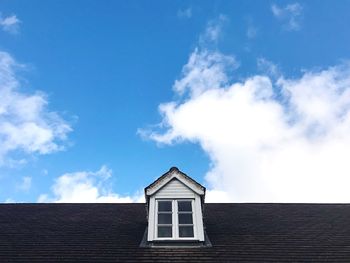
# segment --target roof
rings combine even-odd
[[[252,262],[317,261],[350,262],[350,205],[346,204],[205,204],[204,219],[206,230],[213,247],[191,248],[141,248],[139,245],[147,225],[145,204],[0,204],[0,262],[119,262]]]
[[[176,167],[171,167],[168,172],[167,172],[161,176],[152,183],[145,188],[145,192],[146,200],[148,195],[152,195],[160,189],[171,180],[174,178],[176,178],[182,181],[186,181],[185,185],[189,187],[194,191],[201,195],[205,196],[205,187],[200,184],[190,177],[181,171]]]

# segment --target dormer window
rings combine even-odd
[[[157,231],[156,235],[158,239],[191,239],[195,238],[194,233],[194,228],[193,211],[192,209],[194,200],[156,200],[157,204],[157,219],[156,224],[157,226],[156,231]]]
[[[159,178],[149,186],[145,188],[146,201],[148,210],[148,224],[147,241],[160,243],[165,242],[204,242],[204,234],[202,214],[202,207],[204,202],[205,188],[183,173],[176,168],[171,168],[168,172]]]
[[[192,200],[178,200],[177,202],[178,218],[178,222],[179,238],[194,238],[194,230],[193,219],[192,204]]]
[[[157,220],[157,237],[160,238],[172,238],[174,233],[174,226],[173,221],[174,223],[173,216],[174,218],[173,207],[173,202],[169,200],[157,200],[157,209],[158,213]]]

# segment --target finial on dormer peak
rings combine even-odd
[[[176,167],[174,166],[170,168],[169,171],[178,171],[180,170]]]

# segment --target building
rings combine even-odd
[[[172,168],[145,189],[146,204],[0,204],[0,262],[312,262],[350,262],[350,204],[235,204],[204,204],[205,188],[176,168]]]

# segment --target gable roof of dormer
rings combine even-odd
[[[145,242],[151,242],[149,244],[157,246],[162,245],[168,245],[167,241],[188,241],[185,245],[189,245],[189,241],[193,241],[193,245],[198,245],[198,242],[206,242],[207,238],[205,239],[203,226],[202,213],[206,188],[175,167],[172,167],[169,171],[162,175],[151,184],[145,188],[146,207],[148,220],[147,239]],[[179,221],[185,216],[189,215],[191,220],[185,225]],[[166,215],[169,221],[159,223],[159,215]],[[183,211],[178,207],[184,207],[179,205],[187,203],[187,208]],[[160,204],[168,204],[166,209],[160,209]],[[189,232],[186,234],[182,231],[186,228]],[[159,231],[166,228],[167,233]],[[178,214],[179,219],[176,218]],[[190,214],[184,214],[185,212]]]
[[[151,184],[145,188],[145,191],[146,201],[149,196],[151,196],[157,192],[172,180],[176,179],[178,180],[193,191],[199,195],[204,199],[205,193],[206,188],[182,172],[176,167],[171,167],[170,170],[161,176]]]

